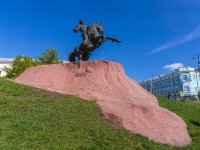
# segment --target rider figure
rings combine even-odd
[[[73,30],[75,33],[79,31],[83,32],[82,33],[83,42],[83,46],[86,46],[88,41],[88,36],[87,32],[88,30],[88,26],[84,25],[84,19],[82,19],[79,21],[79,25],[74,29]]]

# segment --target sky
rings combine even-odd
[[[82,43],[81,32],[75,33],[72,31],[78,24],[80,19],[84,19],[87,26],[93,23],[102,23],[104,30],[104,35],[114,37],[119,39],[123,42],[118,43],[107,41],[92,53],[90,60],[101,60],[103,55],[103,60],[115,62],[122,64],[127,76],[139,82],[155,77],[159,75],[166,74],[183,65],[198,68],[198,58],[200,51],[200,1],[198,0],[138,0],[59,0],[0,0],[0,58],[14,58],[18,55],[28,56],[34,58],[41,55],[48,47],[53,48],[59,51],[59,59],[64,60],[68,60],[68,55],[77,45]]]

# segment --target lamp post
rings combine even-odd
[[[153,75],[152,73],[151,82],[150,93],[153,94],[154,94],[153,91]]]
[[[195,59],[195,55],[197,57],[198,61],[198,72],[200,68],[200,63],[199,59],[200,57],[200,53],[196,54],[194,54],[192,59]]]
[[[199,62],[200,53],[197,54],[194,54],[192,59],[195,59],[195,55],[197,57],[198,61],[198,69],[195,69],[196,76],[197,88],[197,95],[199,91],[198,80],[197,71],[199,75],[200,71],[200,60]]]

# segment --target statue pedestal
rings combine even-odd
[[[191,139],[187,131],[187,126],[183,120],[175,114],[159,106],[156,98],[144,89],[135,81],[129,78],[125,75],[123,67],[121,64],[107,61],[86,61],[84,62],[69,63],[63,64],[43,65],[29,68],[19,77],[14,80],[15,82],[32,86],[52,91],[76,95],[84,99],[89,100],[96,101],[101,108],[106,118],[108,118],[117,125],[125,128],[135,133],[137,133],[147,137],[157,142],[168,144],[175,146],[184,146],[191,143]]]

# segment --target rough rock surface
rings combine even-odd
[[[14,80],[15,82],[53,91],[76,95],[84,99],[96,101],[101,108],[106,118],[108,118],[117,125],[147,137],[154,141],[175,146],[184,146],[191,143],[191,139],[187,131],[187,126],[183,120],[180,117],[166,109],[160,107],[156,98],[145,90],[136,82],[126,76],[122,65],[117,63],[105,61],[88,61],[86,62],[82,62],[62,64],[45,65],[29,68],[19,77]]]

